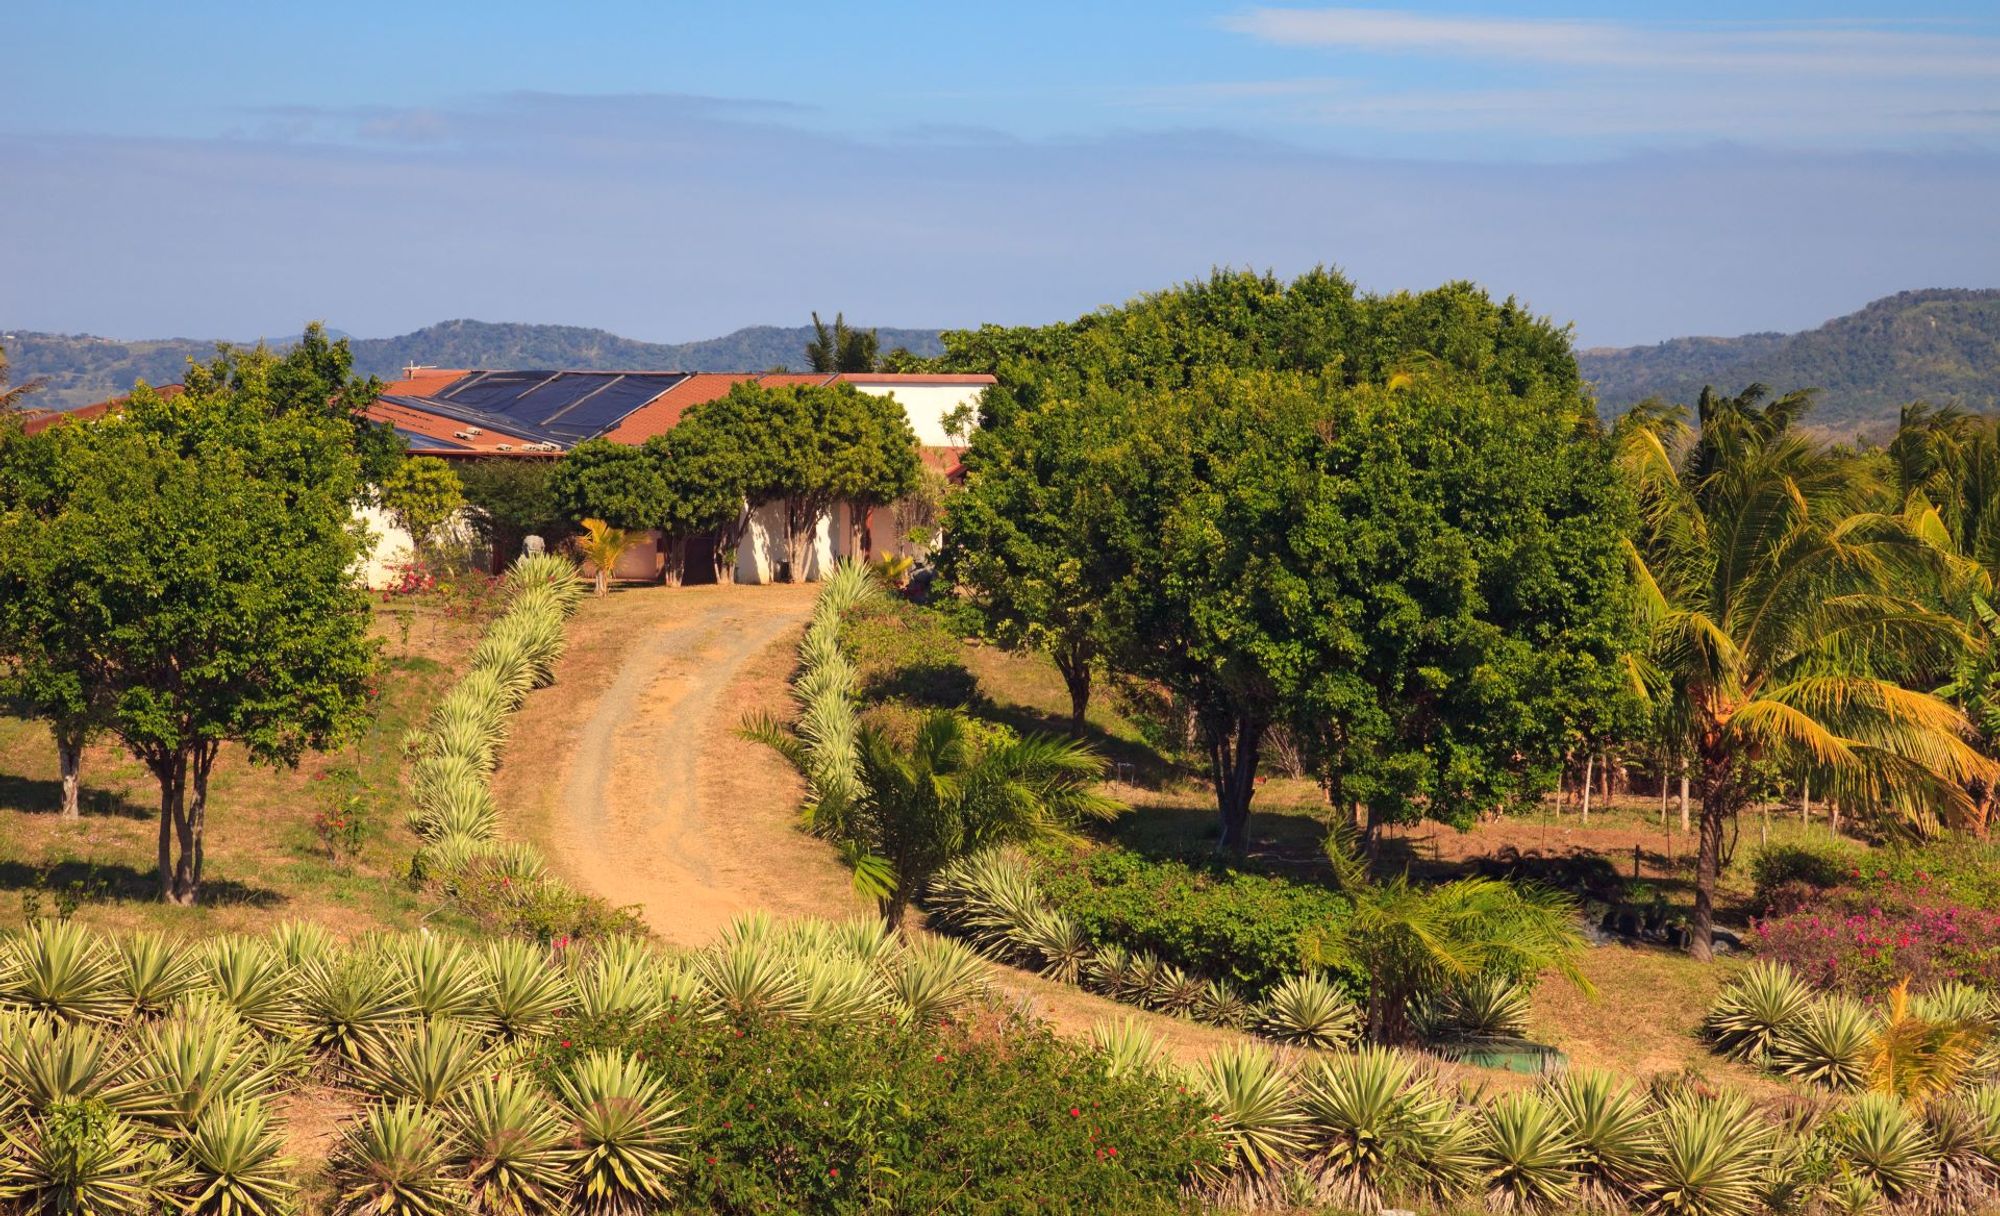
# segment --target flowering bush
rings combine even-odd
[[[1867,996],[1883,995],[1906,975],[1919,990],[1952,979],[1987,988],[2000,987],[2000,913],[1962,904],[1923,881],[1911,886],[1893,881],[1884,866],[1879,872],[1850,875],[1855,883],[1808,899],[1796,910],[1758,922],[1753,931],[1753,946],[1761,956],[1787,964],[1815,986]]]
[[[634,1027],[567,1020],[536,1047],[529,1064],[545,1081],[597,1048],[631,1052],[673,1089],[692,1132],[677,1210],[725,1213],[1180,1213],[1194,1209],[1182,1187],[1220,1160],[1221,1147],[1196,1099],[1175,1082],[1150,1077],[1108,1078],[1101,1060],[1042,1029],[988,1018],[978,1025],[941,1028],[711,1022],[683,1016]]]

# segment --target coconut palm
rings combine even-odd
[[[639,542],[640,537],[626,530],[612,527],[605,520],[592,518],[582,521],[586,533],[577,542],[577,552],[595,568],[594,591],[599,597],[607,594],[613,571],[619,559]]]
[[[1641,521],[1631,551],[1643,618],[1651,631],[1643,670],[1694,767],[1701,807],[1691,950],[1700,960],[1710,958],[1715,894],[1726,826],[1755,793],[1749,767],[1759,759],[1776,760],[1791,771],[1810,770],[1828,794],[1921,830],[1974,813],[1966,782],[1991,781],[1996,767],[1967,743],[1966,717],[1939,697],[1906,687],[1906,679],[1962,647],[1966,634],[1956,621],[1925,606],[1921,594],[1936,581],[1938,551],[1904,515],[1879,510],[1886,490],[1862,462],[1838,456],[1794,425],[1811,403],[1800,393],[1767,401],[1761,385],[1734,397],[1702,392],[1696,431],[1660,410],[1629,415],[1617,430],[1617,460],[1637,493]]]
[[[899,928],[908,903],[945,865],[979,850],[1063,833],[1083,818],[1112,818],[1123,808],[1095,791],[1102,765],[1095,753],[1078,743],[1041,736],[1015,737],[978,726],[958,710],[923,715],[907,748],[877,727],[863,726],[860,733],[861,796],[852,814],[847,844],[856,861],[856,886],[878,899],[886,923]]]

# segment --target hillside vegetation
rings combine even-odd
[[[1818,427],[1842,430],[1892,427],[1902,404],[1921,400],[1984,412],[2000,408],[2000,290],[1932,290],[1898,293],[1813,329],[1794,334],[1760,333],[1733,338],[1687,337],[1643,347],[1587,349],[1578,353],[1579,366],[1596,388],[1600,410],[1608,417],[1649,396],[1690,402],[1706,384],[1731,392],[1758,381],[1780,392],[1809,387],[1821,390],[1820,403],[1810,420]]]
[[[356,373],[394,379],[411,363],[451,367],[541,368],[610,368],[637,370],[735,371],[806,367],[805,347],[814,335],[811,327],[754,326],[721,337],[678,344],[650,343],[624,338],[600,329],[568,326],[452,320],[388,339],[351,339]],[[179,338],[130,342],[92,336],[13,331],[4,341],[16,383],[38,378],[46,383],[29,401],[43,408],[72,408],[123,393],[139,378],[154,384],[179,382],[189,359],[210,359],[215,340]],[[882,351],[904,346],[917,355],[932,356],[942,351],[936,330],[883,328],[877,330]]]

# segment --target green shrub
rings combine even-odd
[[[1758,849],[1750,861],[1750,873],[1755,886],[1754,905],[1761,911],[1789,912],[1795,908],[1800,895],[1832,888],[1847,882],[1860,864],[1861,852],[1851,846],[1830,842],[1822,843],[1773,845]]]
[[[1126,850],[1100,849],[1083,856],[1039,862],[1036,869],[1043,891],[1056,908],[1077,922],[1094,944],[1149,952],[1190,972],[1231,979],[1252,996],[1260,996],[1287,977],[1307,969],[1318,937],[1350,911],[1347,899],[1324,887],[1212,865],[1149,860]],[[1365,991],[1365,977],[1346,973],[1329,974],[1352,993]]]
[[[961,638],[941,616],[899,601],[883,598],[857,605],[840,619],[839,640],[859,672],[861,693],[868,702],[897,701],[924,707],[949,708],[964,707],[976,697],[976,681],[963,662]]]
[[[644,1061],[675,1099],[691,1129],[682,1152],[686,1171],[673,1183],[678,1210],[726,1213],[807,1212],[1155,1213],[1189,1211],[1181,1186],[1194,1173],[1218,1163],[1220,1147],[1197,1103],[1170,1084],[1142,1076],[1110,1077],[1102,1059],[1043,1030],[879,1025],[879,1031],[756,1020],[741,1024],[684,1019],[642,1024],[564,1022],[526,1060],[550,1088],[593,1053],[610,1048]]]

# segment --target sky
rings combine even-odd
[[[0,327],[136,338],[281,335],[316,317],[358,336],[386,336],[454,317],[599,326],[636,339],[682,341],[839,310],[861,324],[951,327],[1067,318],[1230,265],[1290,274],[1337,265],[1369,291],[1415,290],[1466,278],[1572,325],[1582,346],[1809,327],[1899,289],[2000,286],[2000,9],[1986,3],[1418,3],[1332,7],[1156,0],[1143,3],[853,4],[619,2],[250,4],[11,0],[0,15]]]

